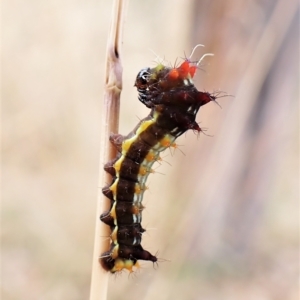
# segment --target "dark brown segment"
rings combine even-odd
[[[117,186],[117,201],[123,201],[132,203],[135,193],[135,187],[136,183],[132,181],[124,180],[126,179],[119,178]]]
[[[117,238],[119,244],[122,244],[132,246],[134,242],[136,246],[137,245],[141,243],[142,235],[145,231],[142,227],[141,224],[137,223],[138,224],[128,225],[118,225]]]
[[[171,131],[177,127],[179,128],[179,131],[183,133],[189,129],[190,124],[194,122],[195,120],[195,116],[194,114],[190,114],[186,112],[183,112],[178,108],[171,106],[165,106],[161,112],[160,116],[157,120],[157,126],[168,129],[168,131]],[[199,108],[193,108],[193,110],[195,109],[197,112]]]
[[[130,149],[127,151],[126,156],[128,158],[134,161],[139,164],[142,163],[148,153],[151,148],[151,146],[143,141],[139,136],[131,145]],[[148,130],[149,126],[146,131]],[[145,132],[144,130],[143,134]]]
[[[121,169],[119,171],[119,177],[127,180],[137,182],[137,178],[139,173],[140,165],[141,164],[139,164],[127,157],[125,157],[121,165]]]
[[[129,202],[117,201],[115,207],[118,225],[128,224],[129,225],[135,223],[140,223],[141,221],[141,214],[143,207],[143,206],[138,207]]]
[[[118,179],[117,188],[117,201],[121,201],[130,202],[132,203],[135,192],[135,190],[136,182],[131,181],[121,178]],[[102,193],[108,198],[113,201],[115,200],[113,192],[110,189],[114,182],[111,185],[107,186],[102,189]]]
[[[157,258],[154,256],[149,252],[143,249],[141,245],[136,246],[132,246],[122,245],[120,243],[118,253],[119,257],[127,259],[138,260],[143,260],[155,262],[157,261]]]
[[[147,104],[152,103],[152,107],[158,105],[169,105],[179,107],[183,107],[187,108],[189,105],[194,104],[198,102],[195,97],[196,97],[197,93],[200,93],[195,89],[197,88],[187,87],[182,87],[168,91],[162,92],[153,97],[153,93],[148,93],[147,97],[146,95],[147,100],[145,101]]]
[[[151,146],[150,148],[151,148],[157,144],[159,140],[160,140],[167,134],[169,130],[167,130],[156,125],[158,124],[155,123],[151,125],[148,128],[140,134],[139,139],[143,141],[146,145],[150,145]],[[147,152],[144,157],[148,154],[150,149],[148,147]]]

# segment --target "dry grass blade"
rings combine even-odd
[[[97,204],[96,221],[95,238],[93,259],[90,300],[103,299],[107,299],[107,289],[109,274],[103,271],[99,263],[99,258],[101,254],[109,248],[109,239],[104,238],[110,234],[109,227],[99,221],[99,217],[102,212],[108,209],[108,202],[102,194],[102,187],[109,181],[108,174],[104,172],[103,167],[104,163],[112,159],[116,154],[114,149],[109,142],[109,136],[112,132],[117,133],[118,131],[119,117],[120,95],[122,88],[122,68],[120,55],[124,18],[127,4],[127,0],[114,0],[113,16],[110,34],[108,39],[106,59],[106,77],[103,109],[100,151],[100,165],[98,201]]]

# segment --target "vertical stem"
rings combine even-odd
[[[109,274],[103,270],[99,263],[99,258],[101,254],[109,249],[109,239],[110,231],[109,227],[100,221],[99,217],[102,212],[109,209],[109,202],[102,193],[102,187],[110,181],[110,176],[102,169],[105,163],[115,157],[116,151],[109,142],[109,134],[118,132],[119,118],[120,95],[122,88],[121,46],[124,18],[127,5],[127,0],[114,0],[113,15],[110,34],[108,40],[106,58],[106,74],[104,100],[102,119],[100,150],[100,168],[98,189],[98,196],[96,218],[96,222],[92,271],[90,296],[90,300],[102,300],[107,299],[107,290]]]

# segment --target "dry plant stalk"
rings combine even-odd
[[[101,254],[109,248],[109,239],[104,237],[109,237],[110,233],[109,227],[100,221],[99,217],[101,213],[109,208],[109,203],[106,198],[102,193],[102,188],[110,179],[110,175],[103,170],[104,163],[112,159],[116,155],[116,151],[109,141],[109,136],[112,132],[117,134],[119,123],[119,117],[120,95],[122,88],[122,68],[120,54],[125,13],[127,5],[127,0],[115,0],[113,7],[113,15],[110,34],[108,40],[106,58],[106,78],[105,85],[104,102],[102,114],[102,123],[100,149],[100,166],[98,190],[98,196],[96,218],[96,222],[92,271],[90,296],[90,300],[107,299],[107,290],[109,274],[103,270],[99,263],[99,258]]]

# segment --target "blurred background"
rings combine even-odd
[[[189,132],[178,139],[179,150],[163,152],[163,164],[155,166],[156,173],[148,177],[149,188],[144,197],[143,227],[147,230],[143,239],[143,247],[160,257],[158,267],[142,261],[142,268],[136,273],[111,276],[108,299],[180,299],[235,300],[298,299],[299,249],[299,5],[297,0],[157,1],[131,0],[128,6],[123,43],[124,88],[121,100],[120,133],[126,134],[150,111],[137,101],[137,93],[133,85],[136,75],[141,68],[156,65],[152,50],[171,64],[190,54],[196,44],[204,44],[206,48],[198,48],[193,57],[196,61],[205,53],[212,52],[215,56],[206,58],[196,76],[195,85],[202,91],[223,91],[235,97],[219,98],[220,107],[213,102],[200,109],[197,120],[207,131],[199,136]],[[105,53],[112,8],[111,1],[6,0],[2,2],[2,212],[2,299],[88,299],[90,284],[98,184],[101,116],[104,87]]]

